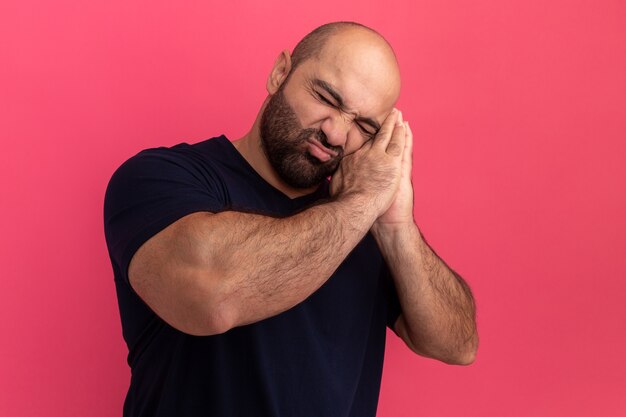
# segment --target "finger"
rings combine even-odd
[[[402,115],[400,112],[397,119],[386,149],[386,153],[392,156],[397,157],[402,156],[406,141],[406,130],[402,119]]]
[[[408,122],[405,122],[406,134],[405,146],[403,151],[402,164],[405,170],[404,174],[411,178],[412,174],[413,150],[413,135],[412,131]]]
[[[383,150],[386,150],[388,144],[391,138],[398,116],[400,112],[394,108],[389,114],[384,121],[382,125],[372,142],[372,147],[378,147]]]

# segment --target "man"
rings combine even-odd
[[[305,37],[291,53],[283,51],[278,57],[267,80],[268,95],[249,133],[232,143],[223,136],[195,144],[145,150],[126,161],[111,178],[105,200],[105,231],[113,268],[132,378],[124,409],[125,416],[370,416],[376,413],[387,325],[416,353],[452,364],[471,364],[477,347],[474,301],[467,284],[428,247],[413,219],[413,191],[411,181],[412,131],[394,106],[400,91],[399,71],[393,50],[379,34],[359,24],[342,22],[322,26]]]

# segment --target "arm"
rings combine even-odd
[[[221,333],[233,327],[250,323],[278,314],[301,302],[323,284],[361,239],[375,219],[376,213],[362,212],[356,199],[347,198],[312,207],[293,216],[282,219],[253,214],[228,211],[219,213],[199,212],[184,217],[149,240],[137,252],[129,265],[129,279],[134,289],[157,314],[174,327],[191,334],[202,335]]]
[[[400,160],[405,138],[393,126],[396,117],[388,117],[377,136],[358,151],[344,158],[331,184],[332,201],[315,206],[285,219],[232,211],[217,213],[199,212],[184,217],[155,235],[137,250],[130,263],[128,273],[130,283],[139,296],[164,320],[177,329],[195,335],[219,334],[234,327],[255,322],[287,310],[305,299],[324,283],[367,232],[378,216],[388,208],[398,187],[400,175]]]
[[[401,178],[398,190],[393,202],[387,211],[377,219],[372,228],[372,232],[389,266],[395,283],[403,313],[399,317],[394,328],[410,349],[416,353],[452,364],[471,364],[474,360],[478,343],[478,338],[475,320],[475,304],[469,287],[461,277],[447,266],[426,243],[413,219],[413,187],[411,182],[412,168],[412,151],[413,135],[407,122],[405,147],[403,152]]]
[[[474,360],[478,342],[475,320],[475,304],[469,287],[462,278],[441,260],[423,238],[417,226],[411,226],[384,230],[377,225],[371,229],[390,268],[396,287],[403,312],[396,322],[395,330],[411,349],[418,354],[440,360],[450,364],[471,364]]]

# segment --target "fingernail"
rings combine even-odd
[[[398,112],[397,123],[398,125],[402,125],[403,123],[402,112],[400,111]]]

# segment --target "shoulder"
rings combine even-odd
[[[202,184],[218,179],[219,166],[218,161],[224,158],[223,141],[228,141],[225,137],[221,136],[193,144],[184,142],[169,147],[163,146],[144,149],[127,159],[113,172],[107,187],[107,194],[117,189],[134,184],[130,192],[140,183],[144,187],[163,187],[174,186],[177,182]]]
[[[216,212],[222,210],[228,202],[223,179],[215,164],[208,160],[198,146],[182,143],[171,147],[150,148],[141,151],[128,159],[118,167],[111,177],[107,186],[104,199],[104,232],[111,256],[124,272],[133,253],[148,239],[171,224],[189,214],[200,211]]]

